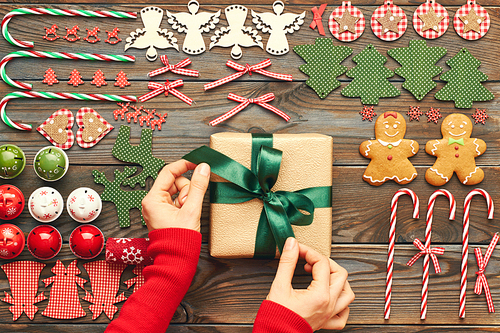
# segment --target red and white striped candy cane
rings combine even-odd
[[[488,211],[488,219],[493,219],[494,215],[494,207],[492,199],[488,192],[482,189],[477,189],[471,190],[466,197],[464,203],[463,230],[462,238],[463,242],[462,247],[461,279],[460,300],[460,305],[459,314],[460,318],[465,318],[466,293],[467,285],[467,268],[468,262],[469,222],[470,204],[473,196],[478,195],[482,195],[486,199]]]
[[[391,206],[390,229],[389,234],[389,246],[388,250],[387,271],[386,285],[385,302],[384,318],[388,320],[390,316],[391,304],[392,289],[393,267],[394,257],[395,235],[396,221],[397,205],[399,197],[406,194],[410,196],[412,200],[413,204],[413,218],[419,218],[419,201],[418,197],[411,189],[404,188],[397,191],[394,195],[392,199]]]
[[[432,224],[435,200],[440,195],[444,195],[449,199],[450,203],[449,220],[455,220],[456,202],[454,196],[448,191],[443,189],[439,189],[434,192],[429,198],[427,214],[425,236],[425,248],[430,249]],[[429,278],[429,265],[430,253],[427,253],[424,255],[423,266],[422,294],[421,301],[421,319],[426,319],[427,307],[428,288]]]

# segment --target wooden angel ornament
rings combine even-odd
[[[126,40],[125,51],[132,47],[140,49],[148,48],[146,54],[146,58],[150,61],[156,60],[158,55],[156,48],[164,49],[169,48],[174,48],[178,51],[177,39],[174,37],[172,32],[170,32],[166,29],[160,29],[163,16],[163,11],[161,8],[150,6],[151,7],[146,7],[141,10],[141,18],[144,25],[144,29],[137,29],[129,34],[131,35]]]
[[[283,14],[284,8],[285,7],[283,2],[278,0],[273,3],[273,9],[274,13],[256,13],[253,9],[251,13],[253,18],[252,22],[256,24],[256,28],[260,30],[264,33],[270,33],[266,49],[267,52],[274,55],[283,55],[289,52],[289,45],[286,36],[287,33],[292,33],[299,30],[301,25],[304,23],[305,11],[300,14],[287,13]]]
[[[182,48],[185,53],[195,55],[203,53],[206,49],[205,43],[202,36],[202,32],[208,32],[216,27],[214,26],[219,22],[219,18],[221,13],[220,10],[215,13],[203,12],[198,12],[199,8],[199,3],[195,0],[191,0],[187,6],[190,13],[181,13],[173,14],[166,10],[166,13],[168,18],[167,22],[173,26],[171,27],[181,33],[185,32],[186,36]]]
[[[212,42],[210,44],[209,49],[211,49],[215,46],[226,47],[232,47],[231,52],[231,57],[234,59],[240,59],[242,56],[242,51],[241,47],[245,47],[258,46],[263,49],[262,37],[258,35],[258,31],[249,27],[244,26],[248,10],[246,7],[239,5],[233,5],[225,8],[225,14],[229,26],[216,31],[214,35],[211,38]]]

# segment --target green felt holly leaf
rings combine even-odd
[[[394,72],[384,66],[387,58],[378,52],[374,46],[369,43],[365,49],[352,59],[357,65],[353,68],[347,71],[346,75],[354,79],[340,92],[347,97],[361,97],[361,104],[373,105],[377,105],[380,97],[395,97],[400,95],[401,93],[395,86],[390,83],[387,79],[394,76]]]
[[[466,48],[462,48],[456,55],[447,61],[451,69],[440,76],[440,79],[447,82],[445,86],[435,94],[435,99],[446,101],[455,101],[455,108],[471,108],[474,101],[488,101],[493,99],[494,95],[480,83],[488,80],[488,76],[477,69],[482,63],[473,56]]]
[[[436,84],[432,79],[441,73],[443,69],[435,64],[440,59],[448,52],[444,47],[428,47],[425,40],[411,40],[408,47],[396,48],[387,51],[388,55],[395,59],[402,67],[396,68],[395,73],[406,79],[402,87],[411,92],[417,100],[422,100],[428,92],[435,88]]]
[[[309,86],[317,93],[320,98],[326,98],[329,93],[342,84],[335,78],[346,72],[347,67],[339,64],[352,53],[352,48],[345,46],[334,46],[331,38],[317,38],[314,44],[296,45],[293,50],[302,58],[306,61],[306,64],[299,66],[300,71],[310,76],[306,83]]]

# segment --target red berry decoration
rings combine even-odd
[[[75,228],[70,236],[69,242],[70,248],[74,255],[82,259],[92,259],[98,256],[101,252],[104,247],[105,241],[104,235],[100,229],[93,225],[85,225]]]
[[[16,187],[12,185],[5,184],[0,186],[0,220],[11,220],[19,216],[24,208],[25,200],[22,192]]]
[[[439,119],[443,117],[442,116],[440,113],[440,109],[436,108],[436,109],[431,107],[429,111],[425,114],[428,119],[427,122],[431,122],[431,121],[437,124]]]
[[[81,84],[84,84],[84,81],[80,79],[82,77],[79,72],[75,69],[71,72],[70,76],[70,80],[69,78],[68,84],[72,84],[75,88],[76,87]]]
[[[63,241],[60,232],[54,227],[50,225],[41,225],[32,229],[29,234],[27,238],[27,246],[30,253],[36,258],[40,260],[48,260],[54,258],[61,250]]]
[[[480,123],[481,123],[484,125],[485,125],[486,119],[490,118],[488,117],[490,116],[486,114],[486,109],[479,109],[477,107],[474,114],[472,114],[472,118],[475,120],[475,124]]]
[[[369,120],[370,122],[373,121],[373,116],[374,118],[377,114],[374,111],[374,106],[366,107],[368,106],[363,106],[363,110],[359,112],[362,116],[362,120]]]
[[[15,225],[11,224],[2,224],[0,227],[0,259],[12,259],[16,257],[21,253],[24,248],[25,242],[25,238],[23,233],[21,229]]]
[[[407,114],[410,118],[409,121],[415,120],[419,121],[421,115],[422,117],[423,113],[423,112],[420,111],[420,107],[418,106],[410,106],[408,111]]]

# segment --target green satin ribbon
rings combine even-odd
[[[291,224],[303,226],[312,224],[315,208],[331,207],[331,186],[307,188],[293,192],[285,191],[272,192],[271,189],[277,181],[281,163],[282,152],[269,146],[272,145],[272,135],[252,135],[252,171],[225,155],[206,146],[199,147],[182,158],[197,164],[204,162],[211,166],[211,171],[230,182],[211,182],[210,189],[210,203],[237,204],[257,198],[263,200],[263,210],[260,217],[257,229],[254,258],[275,258],[276,243],[281,254],[285,242],[288,237],[295,237]]]
[[[448,143],[450,145],[454,143],[456,143],[460,145],[464,146],[464,139],[462,138],[458,140],[452,139],[454,138],[449,138]]]

